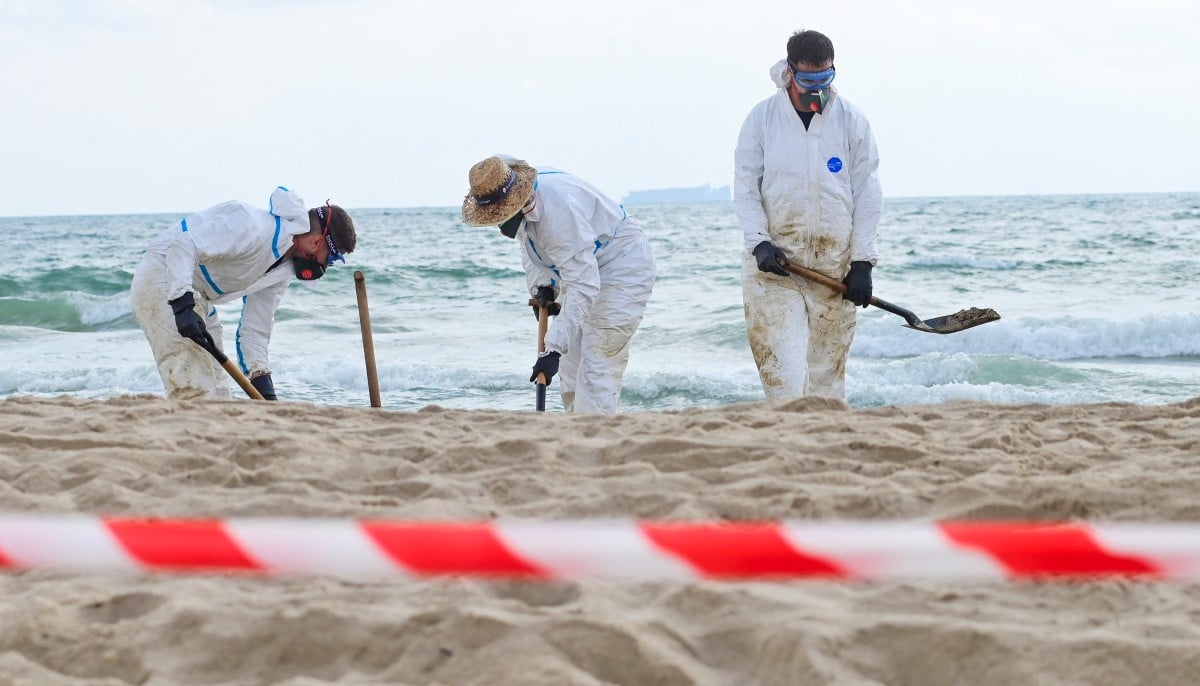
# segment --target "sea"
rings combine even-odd
[[[959,333],[939,335],[907,329],[899,316],[873,308],[861,309],[847,370],[847,402],[853,407],[902,406],[972,400],[1004,404],[1173,403],[1200,395],[1200,193],[1168,194],[887,198],[878,241],[880,260],[874,272],[875,295],[928,319],[972,307],[996,309],[1002,319]],[[536,392],[528,379],[536,354],[537,323],[528,302],[517,244],[494,229],[463,226],[457,207],[351,210],[359,235],[358,249],[312,285],[292,283],[278,313],[269,355],[280,399],[335,406],[370,406],[364,338],[373,346],[382,408],[406,412],[425,408],[533,410]],[[190,209],[176,214],[79,216],[0,217],[0,232],[9,244],[0,289],[0,397],[66,395],[90,399],[163,392],[148,345],[131,314],[128,291],[134,270],[153,236],[178,222]],[[764,397],[747,342],[740,286],[742,238],[731,202],[678,205],[632,204],[626,207],[650,236],[659,272],[648,310],[634,341],[622,393],[622,411],[653,412],[761,401]],[[231,349],[240,304],[218,306]],[[363,273],[370,329],[363,333],[354,272]],[[547,411],[562,411],[555,385],[548,394]]]

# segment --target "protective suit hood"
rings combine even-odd
[[[268,212],[276,218],[276,224],[279,229],[276,233],[274,250],[277,255],[281,254],[291,247],[293,237],[307,233],[311,228],[307,210],[304,200],[296,193],[284,187],[280,186],[273,191],[269,201]]]
[[[307,217],[307,209],[303,200],[298,194],[281,186],[276,188],[270,196],[269,209],[270,213],[282,219],[293,221]]]

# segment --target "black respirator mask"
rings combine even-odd
[[[519,211],[499,226],[500,232],[505,236],[509,238],[515,238],[518,231],[524,218],[524,214]]]
[[[829,100],[828,92],[824,90],[818,91],[810,91],[799,94],[800,105],[803,110],[819,114],[823,112]]]
[[[317,260],[310,257],[293,256],[293,265],[296,277],[301,280],[309,281],[321,278],[326,273],[326,265]]]

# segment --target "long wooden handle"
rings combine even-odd
[[[222,366],[249,397],[255,400],[266,400],[240,370],[233,361],[224,356],[224,360],[220,360]]]
[[[365,283],[365,277],[361,271],[355,271],[354,276],[359,314],[363,343],[370,402],[371,407],[377,408],[381,407],[381,400],[371,328]]]
[[[811,281],[819,283],[844,294],[847,289],[846,285],[839,281],[814,270],[788,262],[784,267],[787,271]]]
[[[844,294],[847,290],[846,284],[811,269],[790,263],[783,265],[787,271],[809,280],[819,283]],[[911,311],[875,296],[871,296],[869,303],[873,306],[904,318],[910,325],[921,329],[921,320]]]
[[[528,304],[538,309],[538,334],[537,347],[539,355],[545,350],[545,337],[548,330],[548,308],[542,307],[538,299],[529,299]],[[536,382],[535,411],[545,412],[545,404],[546,390],[548,383],[544,373],[539,372]]]
[[[534,298],[529,301],[530,305],[538,308],[539,312],[538,330],[537,349],[539,354],[545,351],[545,339],[548,329],[548,312],[547,308],[541,306],[540,302]],[[547,381],[543,373],[539,373],[537,383],[541,386],[547,385]]]
[[[250,398],[257,400],[266,400],[261,394],[251,383],[235,364],[221,351],[213,345],[207,345],[197,341],[198,344],[211,355],[226,371]]]

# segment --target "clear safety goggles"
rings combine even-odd
[[[836,74],[836,69],[832,66],[826,70],[815,72],[809,72],[793,69],[792,72],[795,83],[806,90],[822,90],[828,87],[832,82]]]

